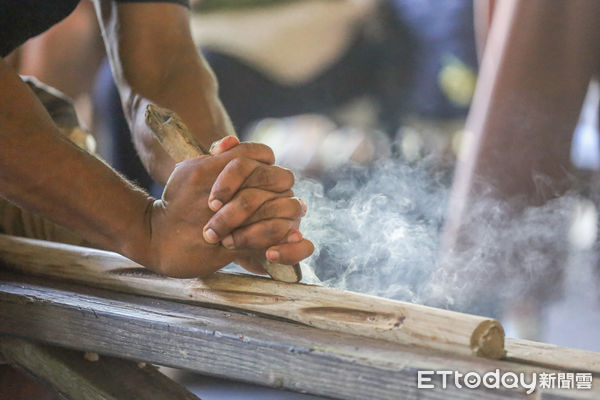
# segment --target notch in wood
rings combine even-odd
[[[185,160],[203,155],[208,155],[209,151],[204,148],[196,142],[191,133],[181,118],[173,111],[155,105],[149,104],[146,109],[145,118],[146,124],[152,131],[164,149],[175,162],[180,162]],[[264,269],[274,280],[292,283],[298,282],[303,278],[299,264],[289,265],[274,263],[264,260],[262,264]]]

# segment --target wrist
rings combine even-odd
[[[130,222],[119,250],[121,254],[134,261],[153,271],[158,272],[158,263],[154,254],[152,243],[153,235],[152,218],[156,204],[161,201],[149,196],[137,208],[135,214]]]

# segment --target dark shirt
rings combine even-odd
[[[27,40],[43,32],[66,17],[75,9],[80,0],[0,0],[0,56],[4,57]],[[160,2],[168,2],[180,4],[189,7],[189,0],[158,0]],[[118,2],[156,2],[157,0],[115,0]]]

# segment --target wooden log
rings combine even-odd
[[[521,363],[467,356],[460,356],[347,334],[327,331],[276,319],[208,308],[201,306],[114,292],[70,283],[0,271],[0,332],[20,336],[74,349],[99,353],[101,359],[107,355],[180,368],[204,374],[345,400],[375,400],[408,399],[437,400],[448,399],[464,400],[553,399],[600,399],[600,383],[597,376],[593,377],[592,390],[545,389],[538,384],[538,391],[528,396],[523,389],[457,389],[451,382],[445,390],[438,379],[433,381],[435,389],[417,389],[417,370],[486,373],[492,371],[524,373],[529,383],[532,373],[543,372],[556,375],[561,369],[542,368]],[[576,371],[586,371],[582,364]]]
[[[184,280],[162,277],[115,253],[56,243],[0,235],[0,259],[14,269],[35,275],[53,277],[124,292],[232,308],[274,316],[333,331],[342,332],[404,344],[436,349],[455,354],[474,355],[490,358],[500,358],[504,356],[504,331],[500,323],[493,319],[470,315],[314,285],[290,284],[254,276],[222,273],[216,273],[205,279],[188,279]]]
[[[145,117],[147,126],[152,130],[167,153],[177,162],[196,157],[210,153],[196,142],[188,128],[178,115],[172,111],[151,104],[147,106]],[[300,264],[288,265],[270,262],[265,259],[262,264],[266,272],[275,280],[291,283],[299,282],[302,278]]]
[[[70,400],[118,400],[141,399],[170,400],[200,400],[196,396],[158,371],[155,367],[147,365],[143,368],[138,367],[137,363],[116,358],[104,356],[93,362],[86,360],[83,352],[63,349],[12,337],[1,337],[0,342],[0,352],[13,364],[18,365],[37,378],[47,383],[58,393]]]

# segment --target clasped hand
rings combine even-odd
[[[255,143],[240,143],[236,137],[226,137],[212,146],[211,155],[198,157],[177,164],[168,181],[161,199],[152,204],[149,214],[150,246],[150,258],[156,271],[169,276],[181,278],[206,276],[233,261],[254,273],[265,273],[262,264],[266,257],[269,261],[286,264],[294,264],[312,254],[315,246],[298,231],[301,217],[306,213],[306,204],[291,191],[295,176],[288,170],[274,165],[273,151],[267,146]]]

